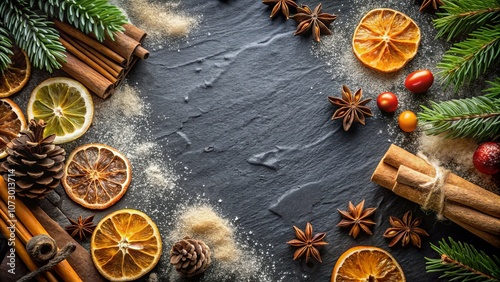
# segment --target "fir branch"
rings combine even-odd
[[[431,101],[431,107],[421,106],[423,111],[418,114],[419,125],[423,128],[424,132],[429,135],[438,135],[444,133],[446,138],[463,138],[467,137],[479,139],[490,138],[494,138],[500,135],[500,99],[496,99],[484,96],[477,97],[451,100],[438,103]]]
[[[447,41],[449,41],[461,35],[469,33],[486,24],[500,21],[500,0],[483,0],[479,1],[475,0],[443,0],[443,5],[439,7],[445,12],[435,14],[439,17],[434,20],[434,26],[438,29],[437,37],[440,38],[445,37]]]
[[[455,242],[452,238],[448,238],[449,244],[444,238],[440,241],[438,246],[431,244],[431,248],[439,254],[441,258],[426,258],[426,268],[427,272],[445,272],[438,278],[451,278],[450,281],[460,280],[463,281],[500,281],[500,259],[494,255],[490,257],[482,251],[477,251],[473,246],[466,243],[459,242]]]
[[[38,7],[50,16],[69,23],[79,29],[86,34],[93,33],[100,42],[107,36],[113,39],[113,33],[124,31],[123,24],[127,23],[127,19],[117,7],[109,3],[108,0],[30,0],[31,7]]]
[[[10,38],[9,39],[9,34],[7,30],[2,26],[4,26],[2,22],[0,22],[0,73],[4,73],[3,72],[12,62],[10,56],[14,55],[11,49],[12,47],[12,42]]]
[[[16,44],[22,49],[26,51],[33,66],[39,68],[44,68],[50,72],[61,67],[60,61],[65,60],[65,49],[59,41],[59,33],[52,27],[53,23],[44,16],[38,13],[28,6],[24,0],[2,0],[0,4],[0,20],[6,24],[5,26],[13,37]]]
[[[437,66],[441,70],[439,73],[446,82],[446,88],[453,82],[456,92],[462,84],[470,82],[482,76],[492,66],[496,64],[500,61],[500,24],[493,26],[484,26],[473,32],[470,35],[466,40],[454,44],[444,55],[441,61]]]
[[[484,95],[490,98],[496,98],[500,99],[500,76],[493,81],[488,81],[489,85],[490,83],[490,87],[482,91],[488,94]]]

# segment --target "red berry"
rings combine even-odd
[[[418,70],[409,74],[405,80],[405,87],[410,91],[415,94],[422,93],[426,92],[432,85],[434,80],[434,76],[430,70]]]
[[[379,95],[377,99],[377,105],[379,109],[385,112],[392,113],[396,111],[398,105],[398,101],[397,97],[394,93],[390,92],[384,92],[380,94]]]
[[[485,142],[478,146],[478,147],[474,153],[473,158],[473,163],[475,167],[479,172],[490,175],[495,174],[500,172],[500,143],[494,142]]]

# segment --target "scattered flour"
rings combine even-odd
[[[155,2],[148,0],[130,0],[125,2],[123,6],[131,19],[138,26],[147,31],[149,37],[155,40],[165,39],[165,37],[184,37],[188,35],[193,28],[197,27],[199,21],[199,17],[188,15],[179,9],[180,3],[178,2]]]
[[[478,145],[476,141],[472,139],[453,139],[445,138],[442,136],[430,136],[423,133],[418,137],[419,148],[417,149],[429,158],[438,160],[442,165],[449,169],[454,173],[482,187],[498,194],[500,191],[493,182],[490,176],[479,173],[475,168],[472,161],[473,154]]]
[[[256,254],[253,248],[239,241],[237,237],[236,231],[230,221],[222,217],[211,207],[206,205],[195,205],[184,207],[176,217],[174,228],[167,240],[172,243],[180,240],[186,236],[197,239],[203,240],[211,249],[213,256],[213,262],[211,266],[205,273],[202,281],[272,281],[267,272],[267,267],[263,262],[260,256]],[[169,276],[171,281],[182,281],[180,277],[172,267],[170,267],[171,271]]]

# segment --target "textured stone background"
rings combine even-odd
[[[429,68],[433,70],[447,46],[444,42],[434,39],[435,31],[432,25],[432,15],[418,13],[419,4],[412,1],[323,1],[323,11],[338,14],[338,19],[332,24],[333,36],[322,37],[322,45],[313,42],[311,37],[293,37],[296,22],[279,17],[273,20],[269,19],[270,9],[259,1],[212,1],[190,0],[182,2],[182,10],[201,17],[200,24],[189,37],[163,43],[145,41],[145,46],[152,51],[149,60],[139,63],[129,75],[129,84],[141,91],[148,115],[133,119],[113,115],[114,120],[99,119],[105,114],[97,112],[94,124],[86,135],[73,144],[64,145],[69,153],[76,145],[92,142],[102,142],[121,149],[131,157],[134,168],[134,179],[130,189],[122,200],[110,209],[97,213],[96,221],[112,211],[126,207],[144,210],[158,223],[165,240],[164,254],[169,254],[168,235],[175,220],[175,211],[194,203],[209,203],[235,226],[238,242],[255,252],[267,281],[329,281],[332,269],[339,256],[350,247],[358,245],[374,245],[390,251],[403,267],[408,281],[436,281],[438,275],[426,274],[424,256],[437,257],[428,244],[449,236],[486,250],[490,246],[450,222],[437,222],[433,214],[424,214],[419,207],[370,182],[370,176],[390,143],[396,143],[414,152],[418,133],[404,134],[399,131],[396,121],[397,114],[407,108],[418,112],[418,106],[430,99],[443,100],[455,95],[437,84],[425,95],[414,96],[403,88],[405,75],[416,69]],[[392,75],[380,75],[361,66],[352,54],[350,41],[355,27],[367,10],[387,6],[412,16],[422,30],[422,43],[416,58],[402,70]],[[353,91],[363,87],[365,97],[375,99],[381,91],[392,91],[398,94],[401,104],[396,115],[383,115],[377,108],[374,100],[370,104],[376,116],[368,119],[366,126],[356,125],[347,133],[342,130],[340,121],[329,121],[335,109],[325,97],[339,95],[342,84],[348,85]],[[422,225],[431,236],[423,239],[422,250],[412,246],[388,248],[388,241],[381,236],[389,225],[389,215],[401,217],[408,210],[425,219]],[[331,243],[321,250],[323,263],[310,266],[292,260],[294,249],[284,243],[294,237],[292,224],[304,229],[306,222],[312,222],[315,232],[327,232],[326,241]],[[366,207],[378,207],[373,219],[377,222],[371,237],[363,233],[355,240],[348,235],[348,230],[335,227],[340,220],[337,208],[346,210],[349,200],[356,204],[366,198]],[[61,188],[44,203],[46,209],[65,226],[64,214],[71,217],[93,213],[72,203]],[[149,161],[159,162],[162,171],[175,179],[159,183],[152,182],[145,174]],[[37,71],[24,91],[13,98],[24,107],[31,90],[49,75]],[[108,136],[105,131],[122,119],[125,127],[132,124],[135,131],[133,136],[124,131],[122,139]],[[165,256],[154,271],[162,281],[169,281],[171,269]],[[150,155],[133,155],[133,148],[150,141],[156,148]],[[99,111],[105,111],[106,103],[94,98]],[[209,271],[201,281],[216,281]],[[244,280],[264,281],[261,274]],[[310,0],[305,3],[314,8],[320,1]],[[174,188],[155,187],[175,182]],[[119,91],[110,99],[119,99]],[[457,95],[472,95],[465,91]],[[240,277],[226,281],[241,281]]]

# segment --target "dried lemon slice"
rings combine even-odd
[[[60,144],[75,140],[85,133],[91,125],[94,112],[92,97],[86,88],[82,84],[75,80],[63,77],[54,77],[46,80],[40,84],[33,90],[28,103],[27,111],[28,119],[34,119],[36,120],[43,119],[46,124],[44,135],[48,136],[53,134],[57,135],[53,143]]]

